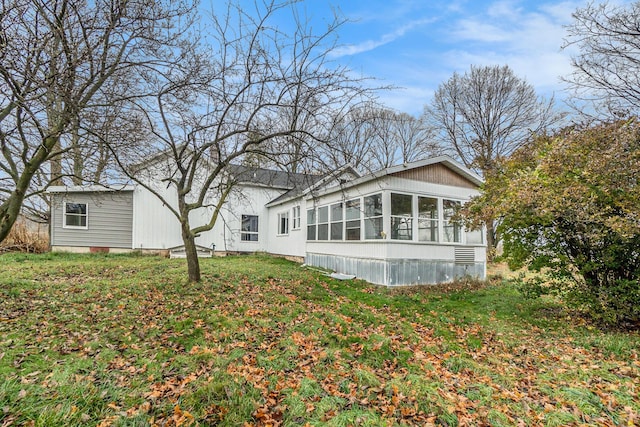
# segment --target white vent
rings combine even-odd
[[[474,248],[460,247],[456,247],[454,250],[454,254],[455,264],[475,264],[475,252]]]

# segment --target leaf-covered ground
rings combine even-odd
[[[339,282],[284,260],[262,256],[219,258],[202,261],[203,283],[186,285],[184,261],[153,257],[47,254],[38,256],[10,255],[0,256],[0,426],[121,425],[273,425],[376,425],[634,425],[640,422],[640,387],[639,335],[599,331],[570,316],[554,301],[526,301],[508,284],[496,279],[484,286],[408,289],[393,291],[359,282]]]

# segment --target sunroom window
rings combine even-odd
[[[317,225],[318,229],[317,240],[329,240],[329,206],[319,207],[318,210]]]
[[[315,209],[308,209],[307,212],[307,240],[316,240],[316,213]]]
[[[443,242],[454,242],[458,243],[462,242],[462,227],[460,223],[452,219],[462,204],[458,201],[443,199]]]
[[[360,199],[354,199],[346,202],[345,216],[346,240],[361,240],[361,218]]]
[[[418,197],[418,241],[437,242],[438,240],[438,201],[436,198],[424,197]]]
[[[331,240],[343,240],[343,203],[338,203],[331,205],[331,231],[330,229],[331,236]]]
[[[382,194],[377,194],[365,197],[364,198],[364,213],[365,235],[365,239],[381,239],[382,237],[383,226],[382,207]]]
[[[412,240],[413,236],[413,232],[412,203],[413,197],[410,195],[391,193],[391,239],[400,240]]]

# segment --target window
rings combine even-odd
[[[339,203],[331,205],[331,227],[330,234],[331,240],[343,240],[343,203]]]
[[[364,213],[365,235],[365,239],[381,239],[383,230],[382,203],[382,194],[376,194],[370,196],[364,197]]]
[[[88,227],[87,203],[75,203],[65,202],[63,208],[63,228],[72,228],[87,229]]]
[[[346,210],[345,214],[346,224],[346,240],[361,240],[361,220],[360,199],[354,199],[346,202]]]
[[[315,209],[308,209],[307,212],[307,240],[316,240],[316,214]]]
[[[318,232],[317,236],[317,240],[329,240],[329,206],[325,206],[318,208],[317,226]]]
[[[418,241],[437,242],[438,240],[438,201],[436,198],[424,197],[418,197]]]
[[[241,234],[241,241],[258,241],[258,216],[254,215],[242,215]]]
[[[400,240],[413,240],[413,220],[412,205],[413,197],[410,195],[391,193],[391,239]]]
[[[289,232],[289,212],[284,212],[286,213],[279,213],[278,216],[278,235],[287,235]]]
[[[300,229],[301,225],[301,207],[299,206],[295,206],[294,208],[293,206],[292,223],[292,228],[293,230]]]
[[[460,202],[451,200],[443,199],[443,242],[455,242],[460,243],[462,240],[462,225],[457,221],[451,220],[461,206]]]

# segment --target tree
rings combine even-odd
[[[296,2],[256,2],[250,7],[229,1],[226,10],[217,10],[211,17],[211,33],[199,49],[188,51],[181,61],[165,68],[162,76],[156,79],[156,96],[138,101],[138,111],[146,116],[146,125],[156,141],[152,152],[140,150],[137,159],[120,160],[120,164],[130,177],[156,195],[171,211],[180,225],[187,261],[189,282],[200,281],[201,277],[195,242],[197,235],[213,228],[226,201],[242,174],[237,166],[257,158],[275,158],[282,151],[272,152],[274,148],[295,153],[297,141],[327,143],[321,138],[328,133],[322,130],[337,111],[357,101],[367,93],[345,68],[333,66],[326,61],[333,46],[332,38],[341,21],[333,22],[322,34],[312,34],[295,12]],[[295,23],[294,33],[287,35],[277,27],[277,18],[284,16]]]
[[[571,60],[575,71],[564,79],[576,92],[576,97],[607,104],[607,108],[612,109],[619,113],[636,112],[640,105],[640,62],[640,1],[625,5],[610,5],[606,3],[598,5],[591,3],[585,7],[577,10],[573,15],[574,20],[567,30],[569,32],[563,48],[576,47],[580,50]]]
[[[143,95],[147,78],[164,63],[174,59],[173,49],[180,40],[182,35],[175,23],[187,24],[196,7],[188,2],[97,0],[89,2],[81,0],[5,0],[0,7],[0,150],[3,159],[0,163],[0,241],[6,237],[19,214],[24,200],[52,183],[59,183],[64,173],[62,160],[78,148],[79,134],[83,122],[97,119],[100,113],[124,100]],[[33,189],[34,176],[40,180],[41,188]],[[76,150],[77,159],[85,156]]]
[[[337,115],[332,123],[331,132],[327,139],[332,142],[328,147],[321,147],[320,157],[329,165],[344,164],[350,164],[357,169],[366,173],[382,169],[402,163],[407,163],[438,154],[441,150],[433,138],[433,131],[422,121],[408,114],[388,109],[374,103],[369,103],[349,109],[345,115]]]
[[[526,267],[547,274],[526,289],[538,292],[554,289],[562,293],[570,302],[588,310],[595,317],[611,323],[638,322],[640,318],[640,224],[638,213],[640,202],[640,123],[634,119],[583,128],[571,127],[551,137],[541,136],[501,164],[501,173],[487,180],[482,194],[467,207],[476,219],[487,208],[501,219],[499,228],[504,239],[504,256],[512,268]]]
[[[425,120],[432,124],[437,131],[439,139],[443,147],[447,147],[469,168],[479,170],[486,179],[495,170],[497,163],[530,140],[533,135],[544,132],[548,128],[557,123],[561,116],[554,112],[553,100],[548,101],[536,95],[534,88],[524,80],[517,77],[508,66],[471,66],[470,70],[462,75],[455,73],[450,79],[439,86],[435,93],[431,104],[425,107]],[[498,242],[493,220],[489,219],[486,223],[489,254]]]

